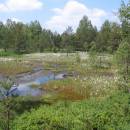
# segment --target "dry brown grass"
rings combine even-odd
[[[85,97],[82,95],[76,92],[74,88],[68,86],[68,87],[63,88],[63,89],[58,92],[58,97],[59,99],[68,100],[74,101],[77,100],[83,100]]]

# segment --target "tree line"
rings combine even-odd
[[[58,32],[53,32],[42,27],[38,21],[33,21],[28,24],[25,24],[21,22],[16,22],[9,19],[8,19],[6,23],[4,25],[1,21],[0,24],[0,49],[5,51],[12,51],[16,53],[25,53],[40,52],[51,51],[55,52],[59,51],[63,52],[65,51],[69,52],[76,51],[88,51],[107,52],[112,53],[116,51],[120,44],[122,40],[128,38],[128,37],[130,33],[129,6],[129,2],[126,6],[122,1],[122,5],[119,11],[119,15],[121,22],[121,24],[107,20],[103,23],[100,30],[98,30],[96,26],[93,26],[91,22],[86,15],[81,20],[77,29],[75,33],[71,26],[68,26],[66,30],[61,34],[56,33]]]

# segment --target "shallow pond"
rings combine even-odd
[[[45,93],[47,93],[41,89],[37,87],[32,87],[35,86],[39,85],[44,84],[52,80],[59,80],[64,79],[64,74],[62,73],[60,74],[55,75],[53,74],[49,74],[46,76],[41,76],[35,79],[34,81],[30,81],[26,83],[22,83],[17,86],[15,85],[10,89],[9,94],[10,92],[12,96],[13,93],[13,95],[24,96],[39,96]]]

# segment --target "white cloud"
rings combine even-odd
[[[11,20],[17,23],[17,22],[21,22],[23,21],[17,18],[13,17],[9,19],[11,19]]]
[[[7,18],[9,19],[17,23],[20,22],[24,22],[20,19],[15,17],[9,17],[11,18]],[[2,21],[5,25],[7,21],[7,19],[6,20],[4,19],[0,21]]]
[[[43,3],[39,0],[8,0],[4,3],[0,3],[0,12],[4,12],[8,11],[6,12],[11,11],[21,11],[22,9],[22,11],[26,10],[30,10],[41,9],[43,5]]]
[[[68,1],[64,7],[65,8],[59,9],[61,8],[56,8],[52,10],[55,14],[48,22],[47,20],[46,26],[50,29],[54,30],[55,32],[55,30],[59,32],[63,32],[66,28],[67,26],[71,26],[75,29],[74,30],[78,27],[79,22],[85,14],[86,15],[87,15],[92,22],[92,24],[97,26],[99,29],[104,20],[110,17],[111,17],[109,13],[101,9],[95,8],[89,8],[85,5],[84,4],[79,2],[75,0],[71,0],[69,1]]]

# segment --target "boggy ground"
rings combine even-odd
[[[45,84],[38,86],[39,87],[47,91],[51,92],[52,93],[43,98],[46,100],[60,99],[61,100],[80,100],[92,97],[105,97],[112,94],[114,92],[118,89],[118,77],[116,68],[112,61],[112,55],[104,55],[90,56],[89,54],[85,53],[72,53],[68,55],[64,53],[60,54],[61,53],[45,53],[43,54],[35,54],[23,55],[23,56],[19,58],[12,58],[11,60],[7,60],[11,58],[5,58],[3,62],[0,63],[0,79],[3,79],[4,76],[10,76],[15,77],[17,82],[20,83],[31,81],[40,76],[46,75],[51,72],[55,74],[60,73],[66,72],[66,78],[62,80],[57,80],[51,81]]]
[[[59,54],[42,54],[39,56],[36,53],[34,57],[36,56],[41,57],[42,60],[43,58],[43,65],[46,69],[50,70],[55,73],[56,72],[65,71],[67,72],[71,75],[73,75],[73,77],[69,77],[63,80],[50,81],[40,87],[47,91],[56,92],[56,93],[44,97],[44,99],[51,100],[55,99],[62,100],[80,100],[92,97],[97,97],[101,98],[106,97],[110,95],[119,89],[119,76],[118,76],[116,67],[114,64],[112,55],[108,55],[104,54],[100,55],[92,56],[87,53],[72,53],[67,56],[67,54],[61,54],[57,53]],[[51,55],[50,57],[48,56]]]
[[[119,76],[118,71],[113,61],[113,55],[100,55],[92,56],[86,53],[74,53],[68,55],[64,53],[60,53],[54,54],[45,53],[43,54],[35,54],[25,55],[21,58],[15,59],[15,58],[11,61],[6,60],[0,67],[0,72],[2,76],[13,76],[17,77],[17,82],[20,78],[19,82],[24,82],[28,80],[32,80],[41,75],[45,75],[50,72],[54,74],[66,72],[64,76],[67,78],[60,80],[53,80],[41,85],[33,86],[34,87],[40,88],[41,92],[43,90],[47,92],[47,94],[41,96],[35,97],[18,97],[14,100],[16,105],[15,104],[14,109],[17,115],[12,123],[12,128],[16,130],[36,130],[43,129],[50,130],[55,129],[53,130],[65,129],[70,130],[74,129],[77,130],[96,129],[94,130],[100,129],[104,130],[108,128],[109,125],[110,129],[116,128],[119,129],[125,125],[127,130],[127,124],[129,124],[129,117],[126,116],[130,114],[129,105],[129,95],[119,90],[123,86]],[[15,65],[10,66],[10,63]],[[121,130],[125,130],[123,127]]]

